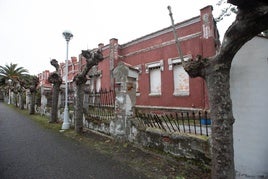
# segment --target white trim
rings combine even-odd
[[[159,67],[162,72],[164,69],[164,61],[162,60],[158,61],[157,61],[145,64],[145,72],[148,73],[149,73],[150,68],[152,68]]]
[[[175,93],[174,91],[173,96],[189,96],[190,94],[190,92],[188,91],[180,91],[179,93]]]
[[[180,64],[182,62],[180,58],[178,57],[174,57],[176,58],[169,58],[168,60],[168,64],[169,70],[173,70],[173,65],[178,64]],[[184,61],[189,61],[187,60],[192,59],[192,55],[191,54],[187,54],[189,55],[186,55],[183,57]]]
[[[148,40],[149,40],[156,37],[173,31],[173,29],[171,26],[166,28],[155,32],[144,36],[129,42],[122,45],[123,48],[133,45],[134,45],[143,41]],[[175,28],[178,29],[197,23],[201,21],[200,16],[195,18],[188,20],[190,21],[183,22],[175,25]]]
[[[161,96],[163,94],[161,93],[149,93],[149,96]]]
[[[133,67],[133,68],[137,70],[140,75],[142,72],[142,65],[140,64]]]

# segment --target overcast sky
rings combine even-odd
[[[68,30],[72,32],[74,36],[69,45],[69,57],[74,56],[78,57],[82,50],[96,48],[99,43],[108,44],[110,38],[117,38],[120,45],[158,30],[162,29],[171,25],[170,18],[168,14],[167,6],[171,5],[175,23],[200,15],[200,9],[208,5],[213,5],[216,12],[220,8],[215,6],[216,0],[134,0],[69,0],[0,0],[0,65],[15,63],[22,67],[29,70],[30,74],[35,75],[47,69],[54,72],[54,68],[50,64],[50,58],[55,58],[60,62],[64,62],[66,58],[66,42],[62,34],[63,31]],[[221,35],[230,24],[230,20],[226,19],[218,25]]]

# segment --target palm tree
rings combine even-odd
[[[22,85],[20,83],[22,79],[24,79],[28,72],[29,71],[22,67],[18,67],[18,65],[16,64],[10,63],[9,65],[1,66],[0,67],[0,79],[2,83],[1,82],[1,86],[6,87],[4,86],[11,85],[8,82],[8,80],[12,80],[14,86],[12,87],[14,88],[16,83],[17,85],[20,89]],[[21,90],[17,90],[20,91],[21,93]],[[21,96],[21,94],[18,95]],[[20,99],[22,102],[21,98]],[[21,105],[21,102],[20,103]]]
[[[27,71],[26,69],[22,67],[18,67],[18,65],[16,64],[10,63],[9,65],[1,66],[0,67],[0,76],[6,80],[10,79],[12,80],[16,80],[17,78],[21,78],[28,73],[28,69]]]

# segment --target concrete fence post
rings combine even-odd
[[[128,136],[130,132],[130,118],[133,114],[132,107],[135,106],[136,100],[136,83],[138,75],[138,70],[122,62],[119,62],[117,66],[113,71],[113,76],[115,80],[115,94],[116,92],[115,101],[115,113],[116,117],[115,118],[110,124],[110,131],[111,135],[120,140],[127,140]]]

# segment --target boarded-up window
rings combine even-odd
[[[161,95],[161,72],[160,67],[156,68],[151,68],[149,69],[150,79],[150,95]]]
[[[189,87],[189,77],[187,73],[182,66],[183,65],[174,65],[173,69],[174,77],[174,95],[182,96],[189,95],[190,88]]]
[[[161,71],[165,70],[164,69],[164,62],[163,60],[159,60],[154,62],[145,64],[146,73],[149,73],[150,81],[150,92],[149,94],[150,96],[161,95]]]

